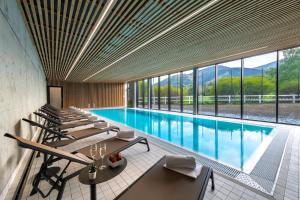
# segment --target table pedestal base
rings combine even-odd
[[[96,200],[96,184],[91,184],[90,187],[90,196],[91,200]]]

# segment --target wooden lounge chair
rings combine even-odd
[[[109,126],[105,128],[101,129],[95,128],[93,127],[76,131],[68,132],[64,131],[60,131],[54,130],[36,122],[23,118],[22,120],[27,122],[32,126],[40,127],[43,131],[43,136],[42,143],[53,147],[58,147],[62,146],[67,145],[78,140],[93,136],[99,134],[106,132],[108,135],[110,131],[118,132],[119,128],[115,126]]]
[[[41,107],[55,112],[62,113],[74,113],[75,111],[76,110],[71,108],[63,109],[59,109],[55,107],[50,104],[46,104],[43,106]]]
[[[129,187],[119,195],[115,199],[122,200],[142,199],[145,200],[179,200],[183,199],[192,200],[203,200],[207,186],[210,178],[212,181],[212,190],[214,190],[214,178],[212,169],[206,166],[202,166],[201,172],[197,179],[194,179],[168,169],[164,167],[165,161],[164,157],[160,160]]]
[[[62,130],[79,127],[79,126],[83,126],[92,124],[102,122],[104,122],[104,120],[91,120],[83,118],[76,119],[73,121],[67,122],[63,122],[57,119],[54,119],[45,115],[41,113],[34,112],[34,114],[35,114],[43,118],[48,121],[48,125],[52,127],[50,128],[56,128],[54,129]],[[86,120],[81,120],[81,119],[85,119]]]
[[[58,119],[62,119],[71,118],[82,115],[83,114],[73,113],[68,113],[64,114],[58,113],[42,108],[41,108],[38,110],[54,118]]]
[[[41,112],[34,112],[34,114],[35,114],[46,119],[52,119],[61,123],[71,122],[74,121],[82,120],[86,120],[89,118],[86,116],[80,115],[72,117],[66,118],[58,118],[52,117],[48,115]]]
[[[85,165],[91,164],[91,160],[87,159],[90,155],[89,150],[90,150],[90,146],[75,151],[71,153],[61,150],[42,144],[30,141],[21,137],[16,136],[6,133],[5,136],[14,139],[18,141],[18,145],[24,148],[32,149],[44,154],[44,161],[42,164],[38,173],[35,177],[32,184],[33,188],[31,195],[35,194],[37,191],[41,194],[43,198],[47,197],[53,189],[58,189],[59,193],[58,194],[57,199],[61,199],[64,189],[66,182],[80,173],[81,169],[63,178],[63,176],[71,162],[75,162]],[[114,137],[100,142],[101,143],[106,143],[107,147],[106,155],[110,155],[111,153],[115,153],[120,152],[138,143],[146,144],[148,152],[150,149],[147,139],[142,137],[138,137],[131,141],[124,141]],[[47,173],[48,166],[62,159],[68,160],[68,162],[59,175],[55,175]],[[42,178],[47,180],[52,186],[50,190],[46,193],[43,193],[39,188],[39,184]],[[82,156],[76,156],[76,153],[80,153],[84,154],[87,158],[83,160]],[[53,181],[53,177],[58,178]]]
[[[68,123],[70,123],[78,121],[88,120],[88,118],[83,116],[74,117],[74,118],[59,119],[53,118],[46,115],[42,113],[38,112],[32,112],[36,115],[45,119],[49,124],[49,126],[56,126]]]
[[[81,115],[78,111],[70,109],[68,110],[57,110],[50,108],[52,107],[44,106],[43,106],[39,109],[42,111],[48,114],[53,116],[62,118],[67,117],[71,117]]]
[[[47,106],[42,106],[41,109],[43,109],[59,115],[65,115],[72,114],[75,112],[71,110],[66,111],[68,110],[56,110],[51,108]]]
[[[138,143],[143,144],[147,146],[147,151],[150,151],[150,148],[147,139],[143,137],[139,136],[140,137],[136,137],[134,140],[128,141],[123,140],[116,138],[118,137],[113,137],[102,141],[96,144],[105,143],[106,145],[106,155],[109,155],[114,153],[118,153]],[[90,147],[86,147],[76,151],[88,157],[90,157]],[[96,155],[96,159],[100,159],[100,155]]]
[[[44,154],[45,156],[44,162],[42,164],[39,171],[35,177],[32,184],[33,188],[31,195],[36,194],[34,193],[39,192],[42,197],[45,198],[50,195],[50,193],[55,189],[59,190],[58,194],[57,199],[61,199],[65,186],[66,182],[79,174],[81,169],[68,175],[64,177],[64,175],[71,162],[79,163],[85,166],[89,165],[92,161],[86,157],[86,159],[65,151],[61,150],[42,144],[31,141],[18,136],[14,136],[8,133],[7,132],[4,136],[17,140],[19,146],[25,148],[31,149],[39,152]],[[47,170],[49,165],[61,159],[64,159],[68,161],[67,165],[65,166],[59,174],[49,174]],[[51,187],[48,192],[44,192],[39,189],[39,184],[42,179],[47,180]]]

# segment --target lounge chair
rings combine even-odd
[[[40,127],[44,132],[43,131],[43,136],[42,143],[53,147],[58,147],[62,146],[67,145],[77,140],[82,139],[106,132],[108,135],[110,131],[118,132],[119,128],[115,126],[109,126],[102,129],[95,128],[93,127],[76,131],[68,132],[64,131],[60,132],[61,131],[54,130],[36,122],[23,118],[22,120],[27,122],[32,126]]]
[[[80,157],[71,153],[42,144],[31,141],[18,136],[14,136],[8,133],[7,132],[4,136],[17,140],[19,146],[25,148],[31,149],[39,152],[45,154],[45,159],[41,166],[39,171],[35,177],[32,184],[33,186],[33,190],[30,194],[34,194],[38,191],[42,197],[45,198],[55,189],[59,190],[58,194],[57,199],[61,199],[65,186],[66,182],[79,174],[80,170],[68,175],[69,176],[64,177],[64,175],[71,162],[79,163],[85,165],[85,166],[89,165],[92,161],[87,158]],[[47,173],[48,166],[57,161],[63,159],[68,161],[67,165],[65,166],[59,174],[55,175]],[[44,193],[39,188],[40,179],[44,179],[48,181],[50,185],[52,185],[48,192]]]
[[[89,150],[90,146],[75,151],[71,153],[61,150],[42,144],[30,141],[21,137],[16,136],[6,133],[5,136],[14,139],[18,141],[18,145],[24,148],[32,149],[44,154],[44,161],[42,164],[38,173],[35,177],[33,181],[33,190],[31,193],[32,195],[39,191],[43,198],[47,197],[53,189],[58,189],[59,193],[57,199],[61,199],[64,189],[66,182],[80,173],[81,169],[63,178],[63,176],[71,162],[81,163],[79,164],[87,165],[91,163],[91,160],[87,158],[90,156]],[[110,155],[112,153],[120,152],[138,143],[146,144],[148,152],[150,150],[149,145],[147,139],[142,137],[138,137],[131,141],[124,141],[114,137],[100,142],[101,143],[106,143],[107,147],[106,155]],[[47,174],[48,166],[62,159],[68,160],[68,162],[59,175],[51,176]],[[42,178],[46,179],[52,186],[50,190],[46,193],[43,193],[39,188],[39,184]],[[76,153],[81,153],[87,156],[77,156]],[[52,180],[54,176],[57,180]]]
[[[46,114],[51,116],[52,117],[59,119],[64,118],[70,118],[75,117],[81,115],[78,113],[59,113],[52,111],[48,109],[42,108],[38,109],[42,112],[46,113]]]
[[[84,116],[80,116],[72,118],[58,119],[50,117],[42,113],[38,112],[32,112],[36,115],[43,118],[49,122],[51,124],[56,126],[61,125],[65,123],[76,122],[74,121],[88,120],[88,118]]]
[[[59,117],[69,117],[76,116],[81,114],[78,110],[72,109],[66,110],[62,110],[52,109],[51,107],[47,106],[43,106],[39,109],[43,111],[43,112],[47,112],[47,114],[49,114]]]
[[[212,181],[211,189],[214,190],[214,178],[212,169],[203,165],[200,174],[195,180],[189,177],[165,168],[162,166],[166,163],[164,157],[147,171],[130,186],[124,191],[115,198],[121,200],[130,200],[134,199],[153,200],[151,199],[160,200],[176,200],[176,199],[201,200],[204,198],[205,192],[210,178]]]
[[[147,151],[150,151],[150,148],[147,139],[143,137],[139,136],[134,139],[135,140],[127,141],[123,140],[116,138],[118,137],[113,137],[102,141],[97,144],[104,143],[106,144],[106,155],[109,155],[114,153],[118,153],[138,143],[143,144],[147,146]],[[90,148],[88,147],[86,147],[79,150],[76,151],[88,157],[90,157]],[[99,155],[96,155],[95,159],[100,159]]]
[[[102,122],[104,122],[104,120],[88,120],[90,119],[82,120],[78,120],[67,122],[62,122],[56,119],[51,118],[45,115],[40,113],[35,112],[33,113],[41,117],[42,117],[49,122],[52,126],[50,127],[57,129],[61,131],[62,130],[73,128],[80,127],[78,126],[83,126],[97,123]]]

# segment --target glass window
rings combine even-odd
[[[127,85],[127,107],[134,107],[134,82],[128,82]]]
[[[183,112],[189,113],[193,113],[193,70],[189,70],[182,73],[183,91]]]
[[[168,110],[168,75],[164,75],[166,76],[161,76],[160,79],[160,109],[163,110]]]
[[[142,105],[144,104],[143,97],[143,91],[144,93],[143,88],[143,80],[141,80],[136,83],[138,83],[137,92],[138,101],[137,102],[137,107],[141,108],[145,107]]]
[[[152,109],[158,109],[158,88],[159,90],[158,85],[158,77],[155,77],[151,79],[152,83],[152,94],[151,99],[152,97],[151,101],[152,105]]]
[[[212,66],[205,67],[197,69],[198,83],[198,114],[215,115],[215,67],[214,65]]]
[[[144,79],[144,108],[148,108],[149,106],[149,90],[148,83],[148,79]]]
[[[300,124],[300,100],[299,96],[300,80],[300,47],[279,51],[279,68],[278,79],[279,83],[278,94],[279,92],[278,100],[279,104],[278,121],[283,123]]]
[[[240,118],[241,114],[241,78],[241,60],[237,60],[229,62],[223,63],[217,65],[217,93],[218,111],[218,115],[221,116],[229,117]]]
[[[181,102],[180,95],[180,73],[170,74],[170,107],[171,111],[175,111],[180,112],[180,100]]]
[[[276,51],[271,53],[265,54],[244,59],[243,78],[243,94],[244,110],[243,117],[246,119],[258,120],[263,121],[276,121],[276,77],[277,55]]]

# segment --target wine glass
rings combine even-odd
[[[90,154],[94,162],[95,158],[97,151],[97,145],[95,144],[93,145],[91,145],[90,148]]]
[[[106,168],[107,167],[103,164],[103,160],[106,154],[106,143],[100,143],[99,146],[99,152],[101,159],[102,166],[101,164],[100,169],[101,170],[102,170]]]

